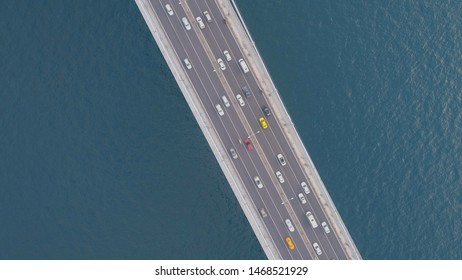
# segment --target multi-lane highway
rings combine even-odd
[[[301,165],[294,154],[275,114],[276,110],[270,106],[266,94],[261,89],[251,67],[249,72],[245,73],[238,61],[246,58],[216,1],[212,0],[149,0],[149,4],[162,26],[157,27],[165,33],[169,42],[173,47],[173,54],[182,66],[201,104],[218,135],[223,149],[227,151],[233,165],[252,200],[253,207],[258,212],[282,259],[349,259],[330,221]],[[318,226],[314,229],[306,215],[310,210]],[[245,138],[250,138],[253,146],[252,151],[244,143]],[[254,180],[257,175],[264,186],[260,189]],[[250,90],[250,96],[246,97],[242,89],[244,85]],[[262,107],[268,107],[271,112],[269,116],[263,112]],[[241,95],[245,105],[240,104],[235,96]],[[264,128],[259,119],[264,117],[268,127]],[[293,241],[294,249],[286,242],[288,236]],[[302,187],[303,181],[308,185],[309,193]],[[238,158],[233,158],[230,149],[234,149]],[[283,155],[284,166],[276,155]],[[287,225],[287,218],[292,224],[294,229]],[[207,21],[205,10],[212,19]],[[276,174],[279,170],[284,183]],[[217,62],[220,57],[224,66]],[[197,22],[197,17],[201,17],[201,23]],[[224,95],[230,104],[222,99]],[[330,230],[323,226],[324,221]]]

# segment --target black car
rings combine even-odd
[[[249,98],[251,95],[250,91],[246,85],[245,85],[241,87],[244,94],[246,98]]]
[[[264,107],[263,105],[262,110],[264,113],[266,117],[271,116],[271,112],[269,108],[265,106]]]

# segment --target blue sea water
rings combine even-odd
[[[151,35],[134,1],[9,1],[0,8],[0,253],[0,259],[265,259],[264,254]],[[418,1],[374,1],[238,0],[240,9],[291,116],[356,245],[365,259],[462,259],[461,175],[462,165],[462,2],[446,0]]]

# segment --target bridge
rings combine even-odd
[[[362,259],[315,168],[300,138],[248,31],[235,3],[231,0],[135,0],[154,38],[157,43],[200,127],[268,258],[293,260],[306,259],[340,260],[345,259]]]

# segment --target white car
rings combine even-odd
[[[321,224],[326,234],[330,233],[330,230],[326,222],[322,222]]]
[[[277,157],[281,165],[284,166],[286,165],[286,162],[282,154],[278,154]]]
[[[188,58],[185,58],[184,61],[185,65],[187,69],[192,69],[192,67],[191,63],[190,63]]]
[[[310,191],[306,183],[307,182],[301,182],[301,186],[305,193],[305,194],[309,194],[310,192]]]
[[[318,227],[318,225],[313,215],[309,210],[307,213],[306,211],[306,216],[313,228],[314,229]]]
[[[212,22],[212,19],[208,11],[204,11],[203,13],[206,19],[209,23]]]
[[[265,209],[266,208],[260,208],[260,210],[259,210],[261,215],[263,218],[267,217],[267,213]]]
[[[218,104],[215,106],[220,116],[223,116],[224,114],[224,112],[220,104]]]
[[[279,170],[278,172],[277,170],[276,175],[280,183],[284,183],[285,181],[283,177],[281,172]]]
[[[238,95],[237,93],[236,98],[239,103],[239,104],[241,107],[245,106],[245,103],[241,95],[239,93]]]
[[[322,253],[322,252],[318,244],[319,243],[314,242],[316,243],[313,243],[313,247],[315,250],[317,254],[317,255],[321,255]]]
[[[285,222],[290,232],[294,232],[295,230],[295,229],[290,219],[286,219]]]
[[[226,96],[222,96],[222,100],[225,106],[226,107],[230,107],[230,103]]]
[[[230,150],[229,151],[233,159],[237,159],[238,158],[238,154],[236,152],[234,148],[230,148]]]
[[[182,21],[186,29],[187,30],[191,30],[191,27],[187,18],[185,16],[184,18],[183,16]]]
[[[299,199],[302,204],[306,204],[307,200],[306,202],[306,199],[302,193],[299,193],[298,195]]]
[[[222,70],[226,70],[226,67],[222,59],[220,58],[218,58],[217,61],[221,69]]]
[[[227,61],[231,61],[232,59],[232,58],[228,50],[226,50],[223,52],[225,57]]]
[[[248,65],[247,64],[244,59],[239,59],[239,61],[238,61],[241,68],[244,74],[248,73],[249,71]]]
[[[254,181],[256,185],[259,189],[263,188],[263,184],[258,176],[255,176],[254,179]]]
[[[205,27],[205,25],[202,19],[200,18],[202,17],[197,17],[196,20],[200,28],[200,29],[204,29]]]
[[[165,6],[166,12],[167,10],[168,15],[173,16],[174,14],[173,10],[170,5],[171,4],[166,4]]]

